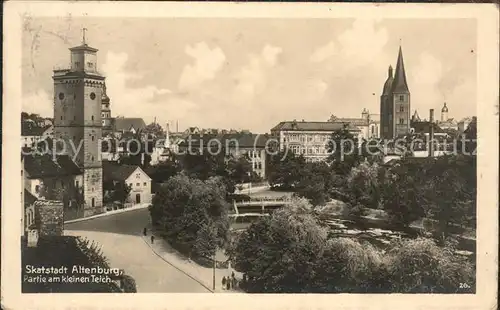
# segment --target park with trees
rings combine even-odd
[[[237,271],[242,275],[240,287],[245,291],[258,293],[271,292],[402,292],[469,293],[475,292],[476,173],[476,156],[457,154],[426,158],[403,157],[395,162],[384,164],[376,153],[366,151],[366,143],[356,143],[351,146],[356,149],[345,155],[333,150],[326,162],[306,162],[304,157],[285,150],[268,158],[268,183],[274,191],[294,191],[292,203],[256,221],[243,231],[231,232],[230,205],[227,198],[235,191],[235,185],[248,180],[250,168],[244,159],[207,155],[193,155],[159,165],[151,175],[159,184],[150,211],[153,222],[165,239],[177,249],[191,258],[211,258],[217,250],[225,250]],[[341,130],[332,135],[331,143],[340,143],[344,139],[354,138],[347,131]],[[329,208],[333,201],[337,207]],[[391,235],[384,240],[381,235]]]

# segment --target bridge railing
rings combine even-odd
[[[259,197],[257,198],[252,198],[249,200],[244,200],[236,202],[234,202],[236,205],[241,204],[254,203],[258,202],[269,203],[273,203],[290,202],[292,199],[289,197]]]

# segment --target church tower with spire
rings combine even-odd
[[[400,45],[395,72],[393,77],[393,69],[391,65],[389,68],[389,72],[388,77],[385,83],[381,97],[380,111],[381,125],[381,138],[386,139],[392,139],[407,134],[410,130],[410,92],[408,87],[404,65],[402,49]]]
[[[97,71],[97,49],[89,46],[85,40],[85,27],[83,33],[83,41],[81,45],[70,48],[70,55],[71,63],[68,69],[61,69],[53,71],[54,91],[54,137],[61,142],[57,145],[57,151],[61,154],[68,154],[83,172],[82,184],[74,184],[83,195],[83,217],[103,212],[102,193],[102,162],[100,157],[98,144],[102,136],[101,103],[103,96],[105,77]]]

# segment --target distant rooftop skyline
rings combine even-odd
[[[364,108],[372,114],[379,114],[380,98],[390,65],[395,69],[399,47],[401,42],[408,87],[411,94],[411,115],[416,109],[423,119],[432,107],[438,114],[446,100],[450,117],[460,119],[476,114],[476,22],[471,19],[386,19],[382,20],[326,19],[168,19],[74,18],[70,20],[50,18],[32,18],[26,25],[23,35],[23,111],[52,117],[52,69],[69,66],[69,48],[82,44],[82,27],[86,28],[86,43],[98,50],[98,69],[106,75],[107,93],[111,100],[111,116],[142,117],[147,124],[156,119],[164,127],[168,121],[172,130],[179,121],[179,131],[194,126],[201,128],[247,129],[253,132],[265,133],[282,121],[300,120],[313,121],[326,121],[332,114],[338,117],[360,117]]]

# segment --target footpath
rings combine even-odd
[[[199,265],[186,257],[173,248],[155,232],[152,233],[151,226],[148,226],[147,231],[147,236],[142,236],[143,241],[150,247],[153,252],[167,263],[186,274],[188,276],[209,290],[215,293],[239,293],[240,291],[236,289],[232,289],[228,290],[222,287],[222,278],[224,277],[229,278],[233,271],[236,279],[241,280],[242,274],[229,267],[230,268],[215,268],[215,289],[213,289],[213,284],[214,272],[213,268],[209,268]],[[218,261],[225,259],[225,255],[221,252],[216,254],[216,258]],[[151,235],[154,236],[154,242],[151,244]]]
[[[78,222],[85,221],[101,217],[108,216],[125,212],[141,209],[148,208],[149,204],[139,204],[129,207],[125,208],[111,211],[106,211],[106,212],[91,216],[70,220],[64,221],[64,224],[66,224]]]

